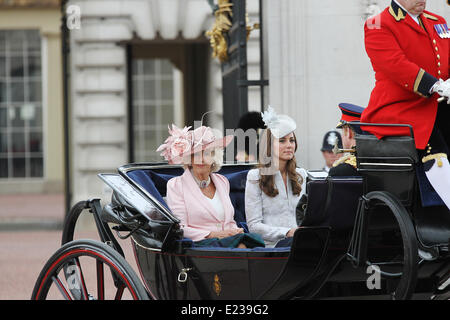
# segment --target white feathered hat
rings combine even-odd
[[[296,123],[291,117],[282,114],[278,115],[272,107],[268,105],[268,109],[265,112],[261,113],[262,118],[267,128],[271,130],[272,134],[275,138],[279,139],[287,135],[292,132],[296,129]]]

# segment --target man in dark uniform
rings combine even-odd
[[[340,122],[338,123],[337,128],[342,128],[342,144],[344,149],[352,149],[356,144],[355,137],[356,133],[361,133],[361,129],[356,125],[352,125],[352,122],[360,122],[361,113],[365,109],[356,105],[345,103],[340,103],[339,107],[342,113]],[[329,176],[358,176],[356,158],[354,154],[348,154],[337,160],[333,165],[329,172]]]
[[[324,136],[321,150],[323,157],[325,161],[325,166],[321,169],[328,173],[331,168],[334,162],[340,158],[342,154],[335,154],[333,151],[334,146],[337,144],[338,148],[342,148],[342,140],[341,136],[339,132],[335,130],[332,130],[327,132]]]
[[[444,101],[438,104],[438,98],[448,99],[450,95],[450,81],[440,80],[449,78],[450,40],[450,31],[444,18],[425,10],[426,0],[393,0],[390,6],[377,16],[368,19],[365,25],[365,47],[375,72],[376,84],[371,94],[369,103],[361,117],[361,122],[373,123],[412,124],[417,149],[427,178],[446,205],[450,208],[450,166],[448,162],[448,147],[450,140],[450,126],[446,123],[450,118],[450,106]],[[362,127],[379,138],[396,135],[409,135],[405,128],[393,127]]]

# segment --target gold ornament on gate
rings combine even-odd
[[[258,23],[254,23],[253,26],[251,26],[249,20],[248,13],[246,13],[246,26],[247,42],[249,39],[250,35],[253,30],[257,30],[260,29],[260,24]]]
[[[210,37],[210,44],[213,50],[212,56],[219,59],[222,63],[228,60],[227,47],[227,43],[225,35],[230,29],[232,25],[231,19],[232,15],[232,8],[233,4],[228,2],[230,0],[219,0],[218,4],[218,8],[214,13],[216,18],[215,22],[211,30],[205,32],[206,36]]]

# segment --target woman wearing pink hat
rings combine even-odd
[[[295,121],[287,115],[277,115],[272,107],[261,115],[266,126],[260,145],[259,168],[250,170],[247,176],[245,196],[245,210],[248,227],[250,231],[260,234],[268,247],[279,246],[288,246],[297,227],[296,208],[301,196],[305,193],[306,183],[306,170],[296,166],[295,153],[297,149],[297,141],[294,132],[296,125]]]
[[[172,124],[172,129],[169,128],[169,136],[164,143],[156,151],[162,151],[161,155],[172,164],[183,164],[185,169],[183,175],[173,178],[167,182],[167,203],[172,212],[180,219],[180,223],[184,231],[184,236],[193,240],[196,246],[240,247],[240,248],[264,246],[264,242],[258,235],[250,234],[245,234],[242,228],[238,228],[234,219],[234,209],[229,194],[230,190],[229,181],[223,176],[217,173],[221,166],[222,160],[222,148],[226,147],[232,140],[234,136],[227,136],[223,138],[216,138],[211,128],[203,126],[191,131],[189,126],[181,130]]]

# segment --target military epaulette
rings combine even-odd
[[[423,16],[429,19],[436,21],[438,21],[438,18],[429,14],[425,13],[423,13]]]
[[[341,164],[348,164],[354,167],[355,169],[357,166],[356,157],[353,155],[346,155],[348,156],[344,156],[337,160],[333,163],[333,167],[335,167]]]

